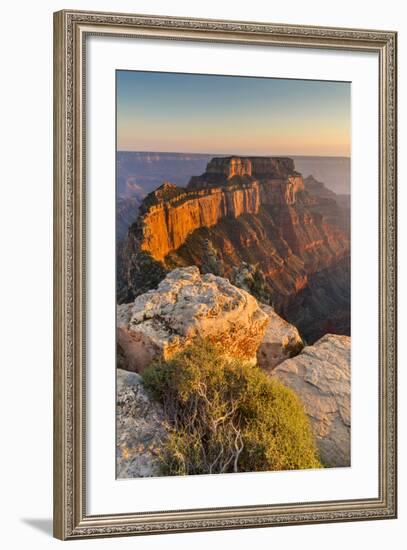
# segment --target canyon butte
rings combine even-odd
[[[311,177],[304,179],[295,168],[294,161],[287,157],[230,156],[212,158],[202,175],[192,177],[185,188],[167,181],[144,198],[138,208],[138,215],[118,249],[117,276],[117,300],[119,304],[129,304],[138,296],[158,286],[172,270],[196,265],[200,272],[222,277],[251,294],[260,302],[272,307],[274,311],[297,328],[306,343],[311,344],[327,333],[350,335],[350,209],[349,198],[329,190],[320,182]]]

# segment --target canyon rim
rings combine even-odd
[[[117,134],[116,175],[116,225],[117,399],[116,476],[121,478],[327,468],[351,466],[351,398],[350,159],[350,83],[248,77],[128,71],[116,71]]]

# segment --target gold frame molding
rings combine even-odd
[[[397,513],[396,382],[396,54],[397,33],[386,31],[319,27],[127,14],[118,14],[64,10],[54,13],[54,536],[61,539],[259,527],[282,525],[395,518]],[[84,86],[86,37],[95,34],[137,38],[143,37],[163,39],[321,48],[374,52],[378,54],[379,72],[379,267],[379,446],[378,497],[370,499],[251,506],[95,516],[86,515],[85,424],[85,224],[85,167]]]

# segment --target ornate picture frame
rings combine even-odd
[[[275,526],[285,525],[395,518],[397,513],[397,480],[396,407],[397,403],[396,348],[396,110],[397,34],[390,31],[334,28],[122,14],[87,12],[64,10],[54,14],[54,536],[60,539],[66,539]],[[114,509],[110,514],[92,515],[87,512],[86,477],[87,400],[86,355],[87,326],[86,319],[86,268],[87,232],[85,87],[86,65],[86,41],[91,36],[124,37],[255,46],[306,48],[375,53],[378,59],[379,133],[378,137],[379,177],[378,217],[379,221],[379,286],[377,298],[379,304],[378,335],[379,378],[378,383],[378,497],[355,499],[256,505],[129,513],[117,513]]]

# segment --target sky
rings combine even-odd
[[[338,82],[172,73],[134,71],[117,71],[117,150],[169,152],[214,153],[249,155],[277,155],[350,156],[350,82]]]

